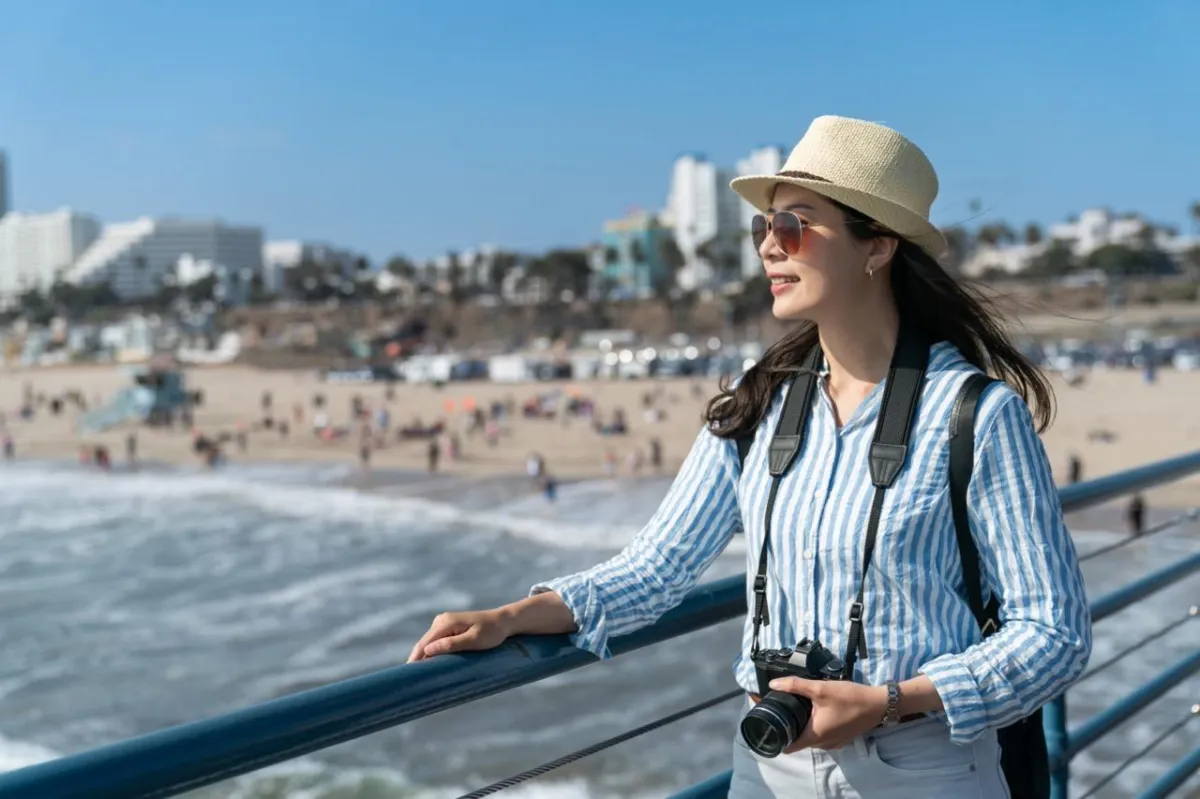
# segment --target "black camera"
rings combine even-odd
[[[813,706],[808,698],[781,691],[768,691],[767,686],[772,679],[790,676],[816,680],[839,680],[844,678],[844,663],[818,641],[804,638],[793,649],[763,650],[753,657],[762,697],[741,721],[740,732],[744,741],[751,750],[763,757],[774,758],[799,737],[809,720]]]

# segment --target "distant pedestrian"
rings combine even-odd
[[[656,437],[649,442],[650,452],[650,465],[656,473],[661,473],[663,464],[662,455],[662,443],[660,439]]]
[[[428,471],[434,474],[437,470],[441,452],[441,448],[437,437],[431,437],[427,449]]]
[[[1144,532],[1145,503],[1143,498],[1140,494],[1133,497],[1127,509],[1127,522],[1131,536],[1141,536]]]
[[[1081,481],[1082,477],[1082,460],[1076,455],[1071,455],[1069,462],[1069,480],[1070,484],[1075,484]]]
[[[365,471],[369,471],[370,467],[370,462],[374,439],[370,425],[364,424],[360,428],[359,457],[361,468]]]

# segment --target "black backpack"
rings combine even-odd
[[[987,386],[998,381],[984,374],[975,373],[966,380],[956,400],[950,423],[949,485],[952,511],[968,603],[985,639],[1000,629],[999,600],[993,595],[987,604],[983,604],[979,553],[970,529],[967,501],[967,491],[974,465],[974,421],[980,399]],[[1040,708],[1029,716],[998,730],[1002,767],[1012,799],[1050,799],[1050,770],[1041,712]],[[743,466],[754,440],[753,434],[736,438],[739,461]]]

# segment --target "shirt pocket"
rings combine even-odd
[[[909,452],[909,461],[894,484],[886,492],[874,560],[892,578],[905,579],[915,571],[927,572],[932,568],[931,553],[943,548],[943,538],[953,532],[949,485],[949,454],[945,431],[931,431],[918,436]]]

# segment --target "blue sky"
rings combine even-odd
[[[682,152],[700,152],[726,165],[761,143],[794,144],[812,117],[829,112],[892,124],[923,147],[938,169],[942,189],[933,216],[940,225],[968,219],[970,198],[980,198],[987,218],[1052,223],[1093,204],[1139,212],[1188,229],[1187,206],[1200,197],[1200,4],[1189,0],[1004,4],[867,1],[855,3],[580,2],[403,2],[399,0],[203,0],[0,0],[0,147],[9,152],[16,208],[40,212],[69,204],[112,222],[145,214],[201,215],[263,225],[269,238],[310,238],[360,248],[377,260],[399,251],[418,258],[486,242],[528,250],[595,240],[603,222],[633,207],[658,208],[664,202],[671,161]]]

